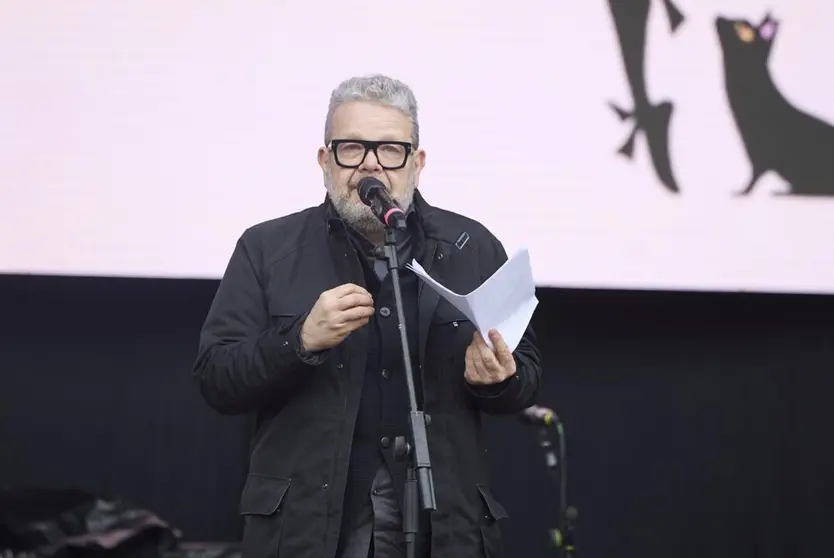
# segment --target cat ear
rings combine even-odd
[[[768,12],[760,24],[758,28],[759,35],[766,41],[771,41],[775,36],[778,29],[778,21],[772,19],[770,11]]]

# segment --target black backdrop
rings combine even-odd
[[[570,502],[579,508],[579,551],[586,557],[829,557],[829,523],[834,517],[834,407],[826,405],[834,393],[834,297],[772,295],[581,291],[542,289],[535,321],[546,360],[545,383],[540,403],[556,408],[567,427]],[[75,487],[121,496],[152,509],[181,529],[189,540],[235,540],[241,525],[235,511],[246,464],[247,419],[215,416],[203,405],[189,377],[198,331],[217,284],[213,281],[0,276],[0,326],[2,377],[0,389],[0,482]],[[504,528],[510,557],[547,557],[547,530],[556,520],[557,491],[547,483],[534,432],[513,420],[487,420],[497,494],[511,515]]]

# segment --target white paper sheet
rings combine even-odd
[[[528,251],[524,249],[519,251],[480,286],[469,294],[463,295],[453,292],[430,277],[416,260],[407,265],[418,277],[471,320],[490,347],[494,349],[487,333],[492,329],[497,329],[512,352],[517,347],[531,319],[538,302],[535,293],[535,285]]]

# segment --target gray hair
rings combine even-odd
[[[364,101],[377,102],[397,109],[410,118],[412,125],[412,136],[411,140],[415,148],[419,146],[419,131],[417,102],[415,96],[409,87],[401,81],[382,75],[377,74],[369,76],[355,77],[345,80],[336,87],[331,94],[325,127],[325,146],[332,140],[332,121],[335,110],[344,103],[352,101]]]

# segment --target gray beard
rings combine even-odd
[[[332,179],[332,173],[328,170],[325,174],[325,186],[329,196],[337,212],[345,222],[364,235],[375,235],[383,232],[385,228],[383,224],[373,213],[370,208],[359,200],[352,197],[349,190],[340,190],[334,187]],[[391,196],[406,211],[411,205],[416,187],[413,180],[413,176],[411,173],[408,178],[408,186],[403,194],[399,196]]]

